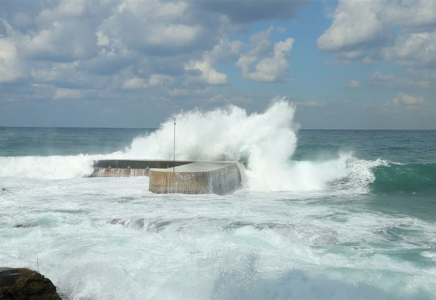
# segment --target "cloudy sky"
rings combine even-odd
[[[297,105],[296,120],[302,128],[377,129],[436,129],[436,0],[340,0],[336,1],[308,0],[93,0],[0,0],[0,126],[145,127],[156,127],[176,112],[197,108],[204,110],[235,105],[246,108],[248,112],[263,111],[275,97],[285,97]]]

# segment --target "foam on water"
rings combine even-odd
[[[332,187],[331,183],[335,183],[343,179],[343,183],[332,186],[343,189],[346,187],[355,192],[367,192],[369,183],[374,182],[373,168],[380,165],[386,165],[385,161],[367,161],[354,159],[351,153],[339,153],[338,158],[325,161],[290,161],[297,144],[296,126],[293,122],[295,107],[287,101],[278,100],[263,113],[248,114],[245,110],[236,106],[205,112],[197,110],[177,114],[176,156],[181,160],[224,160],[239,161],[245,164],[248,189],[260,191],[321,191]],[[55,156],[45,157],[0,157],[0,177],[14,177],[60,179],[83,177],[92,173],[92,161],[100,159],[171,159],[173,155],[173,121],[170,119],[161,125],[159,129],[145,136],[136,138],[125,151],[104,155]]]
[[[2,195],[0,205],[2,250],[0,254],[0,265],[25,266],[37,269],[52,279],[66,299],[323,299],[357,299],[430,298],[436,295],[433,281],[436,276],[435,269],[422,265],[434,260],[434,252],[429,249],[422,251],[436,234],[435,224],[410,217],[358,211],[344,206],[338,207],[323,201],[316,206],[296,198],[294,193],[260,193],[246,190],[224,197],[213,195],[190,196],[180,195],[157,195],[147,192],[147,178],[77,178],[68,180],[10,180],[8,192]],[[424,263],[401,259],[402,252],[417,248]],[[377,249],[373,245],[384,245]]]
[[[82,177],[91,174],[93,170],[92,166],[93,160],[98,158],[98,156],[79,155],[77,156],[56,156],[42,157],[38,156],[16,157],[0,157],[0,177],[36,178],[47,179],[64,179]]]
[[[81,178],[92,173],[92,161],[105,158],[136,159],[172,158],[173,120],[163,123],[157,131],[135,139],[125,151],[104,155],[0,157],[0,179],[7,189],[0,193],[0,266],[29,267],[39,270],[53,281],[65,299],[416,299],[436,299],[436,226],[428,214],[421,218],[422,211],[435,205],[429,198],[389,193],[385,198],[371,192],[371,185],[381,184],[411,168],[414,181],[407,188],[428,186],[433,177],[420,178],[420,174],[433,174],[434,165],[403,165],[396,167],[390,162],[377,158],[365,160],[356,158],[349,152],[341,152],[334,158],[305,161],[291,160],[297,144],[297,126],[293,124],[294,107],[285,101],[278,101],[263,113],[250,115],[236,106],[207,112],[193,111],[178,114],[177,127],[177,158],[182,159],[219,160],[237,160],[245,164],[248,187],[226,196],[208,195],[159,195],[148,192],[148,178]],[[402,210],[410,200],[417,211]],[[417,205],[424,200],[429,202],[428,206]]]
[[[245,110],[235,106],[207,112],[202,112],[198,110],[182,113],[177,116],[177,157],[186,160],[229,160],[245,162],[249,188],[266,191],[287,191],[291,190],[300,191],[325,189],[328,182],[346,176],[346,159],[345,155],[334,161],[320,163],[306,162],[289,162],[297,146],[296,125],[292,122],[295,110],[293,105],[283,100],[278,100],[262,114],[247,114]],[[135,139],[125,154],[134,156],[143,155],[150,158],[164,157],[168,159],[172,157],[173,151],[173,124],[172,120],[168,120],[156,131],[145,137]]]

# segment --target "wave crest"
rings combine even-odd
[[[373,192],[384,193],[428,193],[436,191],[436,163],[418,164],[400,164],[390,163],[390,164],[377,167],[373,169],[375,180],[370,185],[370,187]]]
[[[261,191],[304,191],[343,190],[360,193],[377,192],[394,192],[398,191],[413,192],[425,189],[430,190],[435,189],[436,175],[436,165],[399,165],[378,159],[373,161],[357,159],[350,153],[341,153],[334,159],[319,161],[295,161],[291,160],[297,146],[297,126],[293,121],[295,107],[283,99],[277,99],[265,112],[249,114],[243,109],[235,106],[204,112],[197,110],[182,112],[177,115],[176,137],[176,158],[180,160],[228,160],[242,162],[246,168],[247,187],[252,190]],[[173,119],[168,119],[159,129],[144,136],[135,138],[125,151],[104,155],[53,156],[45,157],[0,157],[0,177],[11,177],[61,179],[80,177],[92,174],[92,161],[100,159],[171,159],[173,155]]]

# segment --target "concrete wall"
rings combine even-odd
[[[129,168],[136,169],[146,169],[147,167],[152,168],[170,168],[192,163],[192,161],[182,161],[162,160],[99,160],[94,163],[94,168],[118,168],[125,169]]]
[[[89,177],[120,177],[149,176],[149,191],[157,193],[207,194],[212,193],[222,195],[230,193],[242,186],[242,175],[237,163],[231,162],[197,162],[185,161],[151,160],[101,160],[94,163],[94,171]]]
[[[149,169],[132,169],[110,168],[94,168],[94,172],[88,177],[135,177],[148,176]]]
[[[175,172],[168,170],[162,170],[152,169],[149,173],[149,191],[156,193],[171,193],[194,194],[208,194],[213,193],[221,195],[230,193],[241,187],[242,181],[240,171],[235,162],[230,164],[224,164],[220,167],[214,170],[207,170],[195,172],[184,171],[179,173],[176,167]]]
[[[167,168],[171,168],[188,164],[193,162],[189,161],[182,161],[162,160],[99,160],[94,163],[94,172],[88,177],[123,177],[144,176],[148,176],[148,169],[155,168],[163,169]]]

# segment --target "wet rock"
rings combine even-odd
[[[17,224],[12,227],[17,228],[26,228],[37,227],[37,225],[33,224]]]
[[[0,300],[62,300],[56,292],[56,288],[50,280],[37,272],[23,268],[0,268]]]

